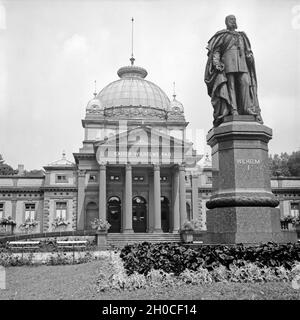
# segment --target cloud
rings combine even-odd
[[[6,10],[3,4],[0,3],[0,30],[5,30],[6,28]]]
[[[74,34],[64,42],[63,47],[63,51],[64,55],[68,56],[72,56],[85,55],[88,51],[88,45],[85,37],[82,36],[78,34]]]

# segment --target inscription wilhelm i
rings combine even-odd
[[[247,165],[247,170],[250,170],[250,165],[258,165],[262,162],[261,161],[260,159],[238,159],[236,160],[237,164],[243,165]]]
[[[262,162],[258,159],[237,159],[237,163],[240,164],[249,164],[247,165],[254,164],[259,164]]]

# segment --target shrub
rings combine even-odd
[[[201,267],[196,271],[186,269],[180,274],[179,279],[185,283],[189,284],[198,285],[210,283],[214,282],[213,281],[212,275],[210,273],[207,269]]]
[[[173,286],[175,285],[174,278],[174,274],[172,273],[168,273],[162,270],[156,270],[152,269],[145,277],[147,281],[147,284],[152,287],[162,286],[165,287]]]
[[[137,272],[141,274],[147,275],[151,269],[160,270],[177,275],[181,274],[186,269],[196,271],[200,268],[204,268],[211,272],[222,265],[229,270],[231,265],[238,267],[242,267],[249,263],[254,264],[261,268],[268,267],[275,268],[284,267],[284,269],[291,270],[296,261],[300,261],[300,244],[281,244],[269,243],[257,246],[247,247],[242,245],[230,246],[218,245],[214,246],[204,245],[197,248],[193,248],[179,244],[170,244],[166,243],[160,244],[152,244],[145,242],[140,244],[128,245],[123,248],[120,255],[124,262],[124,266],[128,275]],[[257,270],[253,267],[250,271],[254,273]]]
[[[46,264],[49,265],[63,265],[72,264],[73,262],[72,257],[68,256],[67,256],[66,252],[57,252],[49,254],[51,255],[47,259]]]
[[[2,252],[0,254],[0,265],[6,267],[15,266],[32,265],[33,263],[33,254],[31,253],[23,255],[16,255],[12,253]]]
[[[229,278],[230,272],[225,266],[221,265],[215,268],[211,271],[212,278],[214,282],[227,282]]]

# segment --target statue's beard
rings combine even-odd
[[[228,25],[228,29],[234,30],[237,29],[237,24],[235,23],[230,24]]]

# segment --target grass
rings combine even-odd
[[[100,272],[103,273],[109,272],[109,268],[108,261],[103,259],[89,263],[77,265],[17,267],[10,267],[6,269],[7,286],[7,290],[0,290],[0,299],[19,299],[24,300],[47,299],[60,299],[117,300],[121,299],[126,300],[139,299],[143,300],[162,299],[186,299],[190,300],[213,299],[256,299],[260,300],[285,299],[293,299],[300,300],[300,290],[296,290],[292,288],[290,283],[281,282],[259,283],[252,284],[230,283],[215,283],[208,285],[199,286],[187,285],[165,288],[163,287],[142,289],[134,291],[110,291],[97,293],[96,280]]]

